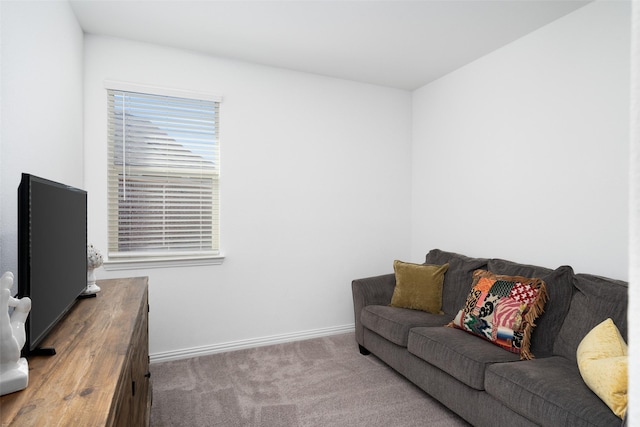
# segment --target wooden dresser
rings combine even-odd
[[[148,341],[148,278],[141,277],[98,281],[101,290],[96,298],[80,299],[42,343],[42,347],[55,347],[57,355],[51,356],[36,356],[29,358],[29,386],[24,390],[0,397],[0,418],[2,426],[148,426],[151,403],[151,382],[149,372]]]

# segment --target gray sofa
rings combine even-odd
[[[583,337],[595,326],[607,318],[611,318],[627,341],[627,283],[588,274],[575,274],[571,267],[563,266],[554,270],[497,259],[473,258],[435,248],[427,254],[425,264],[450,264],[444,278],[442,304],[443,314],[432,314],[422,311],[389,306],[395,285],[395,274],[353,280],[352,286],[357,342],[363,355],[372,353],[412,382],[473,425],[482,426],[613,426],[625,424],[584,383],[577,365],[576,350]],[[443,326],[452,320],[465,301],[472,285],[472,274],[478,268],[499,274],[541,278],[547,284],[548,300],[531,337],[531,351],[536,357],[532,360],[520,360],[519,356],[462,330]]]

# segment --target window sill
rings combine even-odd
[[[216,256],[182,258],[155,258],[128,260],[124,259],[104,261],[103,265],[104,269],[109,271],[122,270],[127,270],[153,268],[190,267],[194,266],[215,265],[221,265],[224,261],[225,257],[221,254]]]

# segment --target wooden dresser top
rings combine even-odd
[[[118,390],[139,314],[148,309],[147,295],[148,279],[144,277],[97,281],[101,289],[96,298],[79,299],[62,320],[41,343],[42,347],[54,347],[57,354],[52,356],[34,356],[29,358],[29,384],[25,390],[5,395],[0,398],[0,418],[2,426],[99,426],[106,425],[113,416],[114,396],[118,395]]]

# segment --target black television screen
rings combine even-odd
[[[24,355],[32,354],[40,349],[39,344],[72,306],[87,285],[87,195],[86,191],[28,174],[23,174],[18,193],[18,297],[28,296],[33,303],[25,325],[26,341],[23,350]]]

